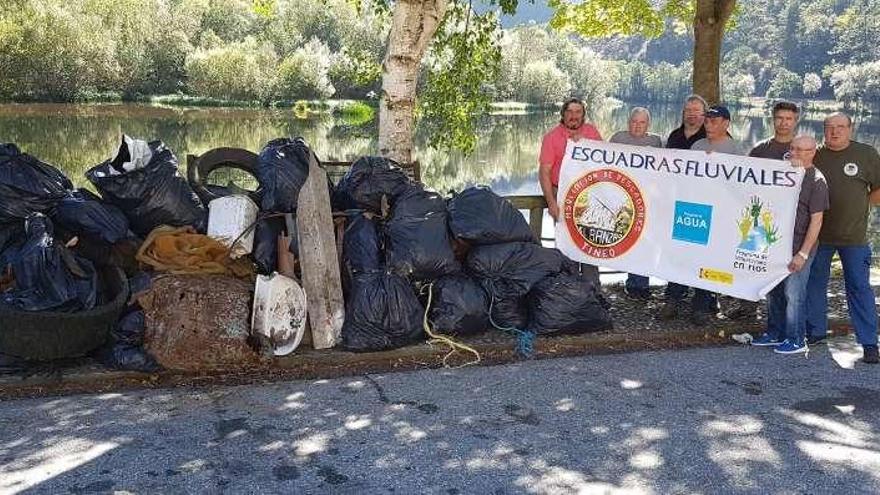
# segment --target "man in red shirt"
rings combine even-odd
[[[602,137],[594,125],[585,122],[585,106],[582,101],[576,98],[572,98],[565,101],[562,107],[560,124],[556,126],[543,136],[539,160],[539,180],[544,197],[548,205],[549,213],[555,222],[559,220],[559,206],[557,202],[557,192],[559,185],[560,168],[563,160],[568,140],[578,141],[583,138],[602,141]],[[599,287],[600,285],[598,267],[590,265],[582,264],[581,269],[583,275]]]
[[[557,192],[561,165],[568,140],[578,141],[582,138],[602,141],[602,137],[594,125],[585,122],[585,107],[582,101],[576,98],[566,100],[562,107],[560,123],[544,135],[539,158],[539,182],[551,216],[554,220],[558,220],[559,208],[557,201]]]

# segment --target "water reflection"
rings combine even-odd
[[[120,134],[124,132],[134,136],[165,141],[183,162],[186,153],[198,154],[219,146],[240,147],[257,151],[270,139],[281,136],[303,136],[313,147],[321,158],[332,160],[350,160],[376,151],[375,123],[362,127],[328,115],[313,115],[306,119],[297,119],[291,109],[185,108],[129,104],[83,105],[60,104],[0,104],[0,142],[16,142],[23,150],[60,167],[79,185],[85,185],[84,171],[110,156],[118,144]],[[426,146],[426,137],[418,132],[416,142],[416,156],[422,165],[424,182],[437,190],[446,191],[477,183],[489,184],[501,194],[538,194],[536,164],[541,135],[556,123],[558,116],[554,111],[522,115],[486,115],[480,127],[480,136],[476,152],[467,158],[459,153],[434,150]],[[770,119],[762,110],[753,110],[736,112],[730,129],[734,137],[750,145],[766,137],[772,130]],[[594,116],[595,123],[604,136],[625,128],[629,106],[600,109]],[[653,119],[652,131],[665,135],[679,123],[680,109],[676,106],[652,106]],[[857,125],[856,139],[879,146],[880,125],[871,120]],[[802,121],[800,131],[821,135],[823,115],[809,114]]]

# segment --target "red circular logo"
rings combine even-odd
[[[564,197],[563,216],[571,238],[579,249],[589,256],[596,258],[613,258],[623,255],[636,243],[644,229],[646,212],[644,197],[637,185],[629,176],[614,169],[601,169],[586,173],[571,184]]]

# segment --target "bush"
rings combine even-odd
[[[556,103],[566,98],[571,93],[571,87],[568,75],[558,68],[553,61],[541,60],[527,64],[524,70],[522,86],[518,92],[518,98],[522,101],[544,105]]]
[[[267,102],[271,100],[275,87],[275,68],[277,60],[274,52],[270,46],[260,44],[251,37],[246,40],[211,49],[198,49],[187,59],[186,68],[190,92],[194,95],[225,99]]]
[[[335,89],[328,76],[331,58],[331,54],[329,48],[316,38],[312,38],[309,42],[284,59],[278,68],[278,95],[283,99],[325,99],[330,97],[335,93]]]

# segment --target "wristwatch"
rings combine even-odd
[[[809,257],[810,256],[802,251],[800,251],[796,254],[799,256],[805,261],[807,261]]]

